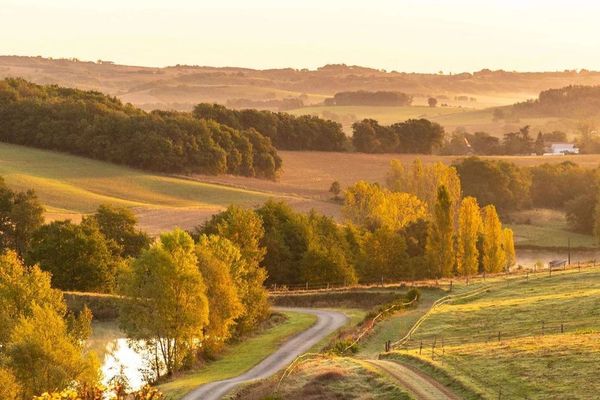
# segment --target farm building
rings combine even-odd
[[[545,148],[544,155],[556,155],[575,154],[579,154],[579,149],[574,145],[576,144],[561,142],[555,143],[549,143]]]

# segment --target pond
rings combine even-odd
[[[127,379],[132,390],[137,390],[145,384],[145,378],[143,372],[145,365],[143,354],[133,349],[130,342],[119,329],[117,323],[113,321],[94,321],[92,325],[92,334],[88,341],[88,348],[96,352],[101,362],[101,369],[103,376],[102,383],[106,385],[116,376],[120,375],[124,375]]]
[[[538,260],[546,264],[552,260],[568,260],[569,255],[567,250],[544,250],[522,249],[517,249],[516,252],[517,265],[521,265],[525,267],[532,267]],[[595,260],[600,264],[600,249],[593,249],[591,250],[571,250],[571,264],[575,264],[578,262],[587,262]]]

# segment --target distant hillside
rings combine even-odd
[[[406,93],[418,99],[435,96],[443,102],[452,98],[476,97],[478,102],[469,106],[482,106],[480,99],[485,98],[486,105],[505,105],[530,98],[541,91],[571,85],[600,85],[600,72],[580,71],[526,73],[483,70],[478,72],[449,75],[396,72],[347,65],[327,65],[316,70],[280,69],[259,70],[229,67],[221,68],[202,66],[179,66],[156,68],[117,65],[107,62],[83,62],[75,60],[57,60],[35,57],[0,56],[0,77],[21,77],[42,84],[54,83],[65,86],[97,90],[116,96],[122,100],[149,109],[155,108],[189,110],[197,103],[210,102],[248,107],[254,104],[263,104],[265,108],[277,108],[280,104],[295,105],[300,101],[305,105],[318,104],[338,92],[349,91],[394,91]]]
[[[600,86],[568,86],[558,89],[552,89],[541,92],[537,99],[521,103],[515,104],[512,109],[513,113],[519,116],[546,116],[570,118],[579,118],[600,117]]]

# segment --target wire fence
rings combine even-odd
[[[362,289],[385,288],[391,289],[409,287],[446,287],[452,289],[453,285],[460,283],[464,283],[467,285],[480,284],[498,278],[516,278],[542,275],[545,274],[551,276],[562,271],[568,271],[579,270],[600,265],[596,260],[589,260],[553,268],[547,267],[539,268],[535,265],[527,268],[515,268],[508,271],[496,273],[482,273],[468,277],[467,276],[435,279],[395,279],[384,276],[377,280],[368,281],[357,284],[351,284],[346,281],[306,281],[302,283],[273,283],[266,288],[274,295],[281,294],[333,291],[356,290]]]

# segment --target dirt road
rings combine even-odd
[[[432,378],[415,369],[395,362],[383,360],[367,360],[366,362],[379,369],[398,382],[399,386],[403,387],[418,400],[459,400],[459,398],[448,389]]]
[[[277,309],[312,314],[317,316],[317,322],[309,329],[295,336],[282,345],[279,349],[250,370],[240,376],[221,381],[214,382],[200,386],[183,397],[183,400],[218,400],[238,385],[254,380],[267,378],[289,365],[296,357],[306,352],[321,340],[347,323],[348,319],[344,314],[338,312],[299,308],[279,308]]]

